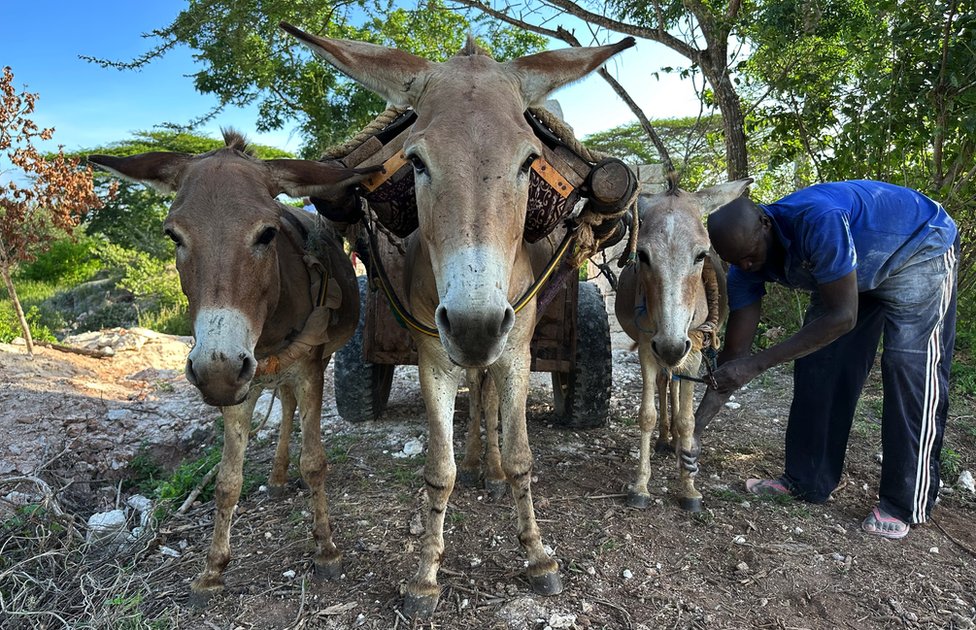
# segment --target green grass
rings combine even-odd
[[[961,454],[948,446],[943,446],[941,453],[941,475],[947,484],[954,483],[963,469]]]
[[[747,498],[743,495],[729,488],[716,488],[711,490],[711,494],[718,500],[737,503],[740,503]]]

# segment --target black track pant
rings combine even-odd
[[[957,244],[944,254],[924,262],[904,266],[873,291],[860,294],[856,328],[822,349],[794,362],[794,395],[786,436],[786,459],[784,480],[796,497],[815,503],[825,502],[839,482],[843,467],[847,442],[857,402],[883,335],[882,378],[884,396],[882,418],[883,460],[879,494],[881,508],[909,524],[927,521],[939,489],[939,459],[948,407],[948,383],[955,333]],[[815,294],[805,321],[817,318],[823,309]]]

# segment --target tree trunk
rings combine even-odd
[[[709,49],[703,54],[701,67],[706,80],[712,85],[715,99],[721,114],[724,131],[728,179],[732,181],[748,177],[749,171],[746,137],[744,127],[744,114],[739,97],[731,81],[727,68],[724,51],[722,51],[721,59],[711,59],[716,51]]]
[[[26,343],[28,354],[33,358],[33,342],[29,327],[10,275],[10,270],[6,262],[0,261],[0,273],[3,277],[4,282],[14,306]]]

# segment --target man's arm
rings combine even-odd
[[[725,343],[718,357],[718,363],[720,367],[731,361],[748,356],[751,348],[752,341],[755,336],[761,316],[761,300],[731,312],[726,327]],[[734,388],[727,391],[708,388],[705,393],[695,415],[695,436],[697,440],[707,425],[717,414],[728,399]],[[723,370],[719,369],[714,375],[717,381]]]
[[[744,333],[733,329],[733,319],[730,315],[727,337],[728,342],[735,343],[735,354],[728,356],[729,360],[721,365],[714,375],[718,392],[728,394],[750,381],[762,372],[774,366],[809,354],[829,344],[854,327],[857,319],[858,294],[856,272],[852,271],[840,279],[817,287],[825,309],[824,314],[804,326],[796,333],[782,342],[751,356],[747,356],[748,344],[743,352],[739,335]],[[752,325],[752,335],[758,322],[758,312]]]

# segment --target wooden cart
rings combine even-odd
[[[555,419],[559,425],[576,428],[590,428],[605,425],[609,415],[612,361],[608,316],[602,295],[595,284],[577,281],[571,275],[539,318],[531,345],[532,371],[552,373]],[[344,419],[354,422],[378,419],[384,411],[389,397],[395,365],[417,365],[417,352],[409,333],[395,318],[383,292],[371,286],[366,276],[359,276],[361,308],[360,323],[354,336],[334,357],[335,389],[338,412]],[[378,238],[378,250],[391,283],[400,296],[404,296],[403,283],[402,255],[385,235]]]

